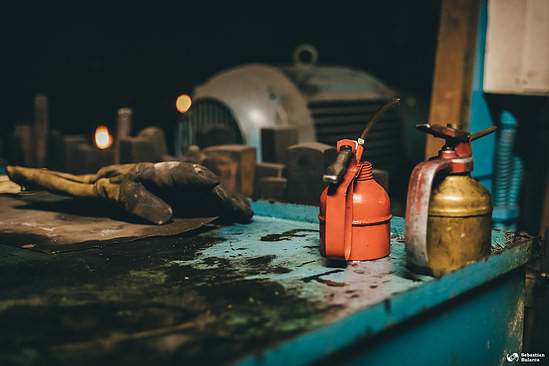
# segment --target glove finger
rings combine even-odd
[[[118,201],[125,211],[154,224],[166,224],[172,217],[173,211],[170,205],[160,198],[149,192],[141,183],[128,179],[124,179],[120,185],[120,193]]]
[[[241,194],[229,191],[224,188],[220,185],[217,185],[212,191],[222,203],[222,210],[221,214],[222,219],[229,221],[233,221],[245,223],[250,221],[254,213],[250,206],[249,198]]]

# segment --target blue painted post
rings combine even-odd
[[[487,0],[482,0],[476,51],[474,76],[473,77],[473,87],[469,120],[469,131],[472,133],[485,129],[494,125],[485,97],[483,89],[485,45],[486,43],[487,21]],[[472,175],[492,193],[494,162],[494,155],[496,138],[494,133],[472,143],[473,158],[475,166]]]
[[[494,202],[493,220],[495,228],[515,230],[515,222],[518,217],[518,198],[522,176],[522,163],[518,157],[513,157],[512,153],[517,122],[510,112],[504,111],[501,116],[502,129],[506,130],[497,134],[501,137],[496,146],[496,134],[489,135],[472,143],[473,158],[475,162],[475,167],[472,175],[492,193]],[[469,131],[473,133],[495,125],[490,113],[483,89],[484,67],[484,60],[486,44],[487,22],[487,0],[482,0],[481,10],[478,33],[472,96],[469,123]],[[497,150],[498,157],[494,156]],[[509,124],[514,124],[512,128]]]
[[[510,183],[508,205],[512,207],[517,206],[518,208],[518,201],[523,172],[523,165],[522,161],[518,156],[514,155],[513,160],[513,169]]]

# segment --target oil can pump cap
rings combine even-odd
[[[443,148],[448,148],[456,151],[457,155],[464,157],[472,155],[471,142],[494,132],[497,128],[495,125],[470,135],[468,131],[455,129],[450,125],[445,126],[439,125],[432,125],[428,123],[418,124],[415,126],[420,131],[431,134],[436,137],[443,138],[446,142]]]
[[[462,142],[468,142],[470,138],[470,135],[468,131],[459,130],[454,128],[449,125],[445,126],[434,124],[436,125],[426,124],[417,124],[416,127],[419,130],[426,133],[432,134],[433,136],[445,139],[450,139]]]
[[[417,124],[416,129],[423,132],[431,134],[436,137],[442,138],[446,140],[447,145],[454,143],[455,144],[460,142],[463,143],[467,143],[473,141],[477,139],[485,136],[494,132],[497,128],[496,126],[492,126],[478,132],[471,134],[467,131],[459,130],[454,128],[450,125],[445,126],[439,125],[432,125],[428,123],[424,123],[422,124]]]

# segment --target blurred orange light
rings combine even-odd
[[[191,104],[191,99],[189,95],[185,94],[181,94],[177,99],[176,102],[176,106],[177,110],[181,113],[185,113],[190,108]]]
[[[105,126],[98,126],[95,132],[95,142],[96,146],[100,149],[104,149],[108,148],[112,145],[113,139],[109,132],[107,127]]]

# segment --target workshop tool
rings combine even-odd
[[[424,132],[445,139],[446,143],[439,152],[439,156],[418,164],[413,170],[410,178],[407,199],[405,230],[405,238],[408,266],[416,271],[431,274],[438,277],[461,267],[470,261],[478,260],[490,253],[492,201],[489,191],[470,175],[473,165],[471,142],[495,131],[496,125],[471,135],[465,131],[439,125],[420,124],[415,127]]]
[[[298,130],[296,126],[288,125],[279,125],[277,126],[264,127],[260,129],[262,160],[264,162],[269,162],[287,164],[288,156],[287,148],[298,143]]]
[[[163,161],[174,160],[168,153],[168,151],[165,134],[162,129],[154,126],[150,126],[141,130],[135,137],[131,136],[121,137],[119,143],[120,164],[147,162],[159,162]]]
[[[244,195],[250,197],[253,195],[257,153],[255,147],[239,144],[222,144],[224,145],[211,146],[202,150],[206,157],[202,164],[218,176],[221,184],[226,188],[230,190]]]
[[[287,178],[281,177],[263,177],[260,182],[260,186],[259,199],[263,200],[283,202],[287,201]]]
[[[271,199],[283,202],[287,201],[287,189],[286,164],[267,162],[258,162],[255,167],[254,190],[253,199]],[[263,180],[267,178],[275,178],[275,180]]]
[[[336,159],[337,153],[336,146],[333,146],[318,142],[306,142],[290,146],[288,149],[287,174],[287,194],[288,202],[301,204],[318,206],[320,197],[327,184],[322,181],[322,177],[328,167]]]
[[[355,261],[376,259],[387,256],[390,252],[390,201],[387,192],[373,179],[372,166],[370,162],[361,162],[366,136],[375,123],[386,110],[399,103],[400,99],[393,99],[378,110],[367,124],[357,141],[346,139],[338,141],[337,146],[338,155],[334,163],[328,167],[322,180],[330,185],[322,192],[319,218],[320,224],[320,253],[330,259]]]

